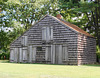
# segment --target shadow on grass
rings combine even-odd
[[[63,66],[79,66],[77,65],[69,65],[57,64],[49,64],[37,63],[13,63],[11,64],[26,64],[37,65],[35,64],[42,65],[52,65],[50,66],[55,65],[60,66],[58,65]],[[90,64],[82,65],[83,66],[89,66],[96,67],[100,67],[100,64],[98,63],[94,64]],[[0,60],[0,63],[11,63],[9,60]],[[81,66],[81,65],[80,64],[80,66]]]
[[[0,63],[10,63],[9,60],[0,60]]]
[[[96,64],[92,64],[82,65],[85,66],[89,66],[96,67],[100,67],[100,64],[98,63]]]
[[[53,66],[51,65],[62,66],[78,66],[76,65],[70,65],[58,64],[49,64],[37,63],[21,63],[11,62],[8,60],[0,60],[0,63],[5,63],[18,64],[25,64],[36,65],[36,64],[39,65],[50,65]]]

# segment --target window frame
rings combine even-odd
[[[42,47],[41,46],[37,46],[36,49],[36,51],[42,51]]]
[[[44,26],[46,27],[42,27],[42,40],[44,40],[48,41],[53,40],[53,26],[46,26],[48,27]]]

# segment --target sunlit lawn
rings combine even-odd
[[[82,66],[78,66],[62,65],[56,65],[40,64],[23,64],[11,63],[7,63],[7,61],[0,61],[0,78],[100,78],[100,65],[89,65],[85,66],[87,65]]]

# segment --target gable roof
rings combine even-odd
[[[56,17],[52,16],[52,17],[61,22],[72,29],[79,33],[83,34],[90,37],[94,37],[88,33],[77,26],[73,24],[71,24],[71,23],[66,21],[62,19],[60,19]]]
[[[10,46],[12,44],[17,40],[28,31],[29,31],[29,29],[30,29],[36,24],[41,21],[41,20],[47,16],[49,16],[57,20],[61,23],[62,23],[67,26],[79,33],[83,34],[90,37],[94,37],[88,33],[77,26],[66,21],[53,16],[46,14],[48,15],[43,16],[40,20],[34,23],[34,25],[33,25],[27,30],[20,36],[11,43]]]

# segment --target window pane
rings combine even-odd
[[[50,32],[51,30],[50,34],[51,38],[49,39],[53,40],[53,27],[51,27]]]
[[[37,47],[37,51],[42,51],[42,47]]]
[[[47,36],[46,40],[49,41],[50,39],[50,27],[46,27],[46,38]]]
[[[42,30],[42,40],[46,40],[46,27],[43,27]]]
[[[21,43],[23,46],[27,46],[28,37],[26,36],[22,36]]]
[[[53,40],[53,27],[43,27],[42,30],[42,40],[47,40],[45,41]]]

